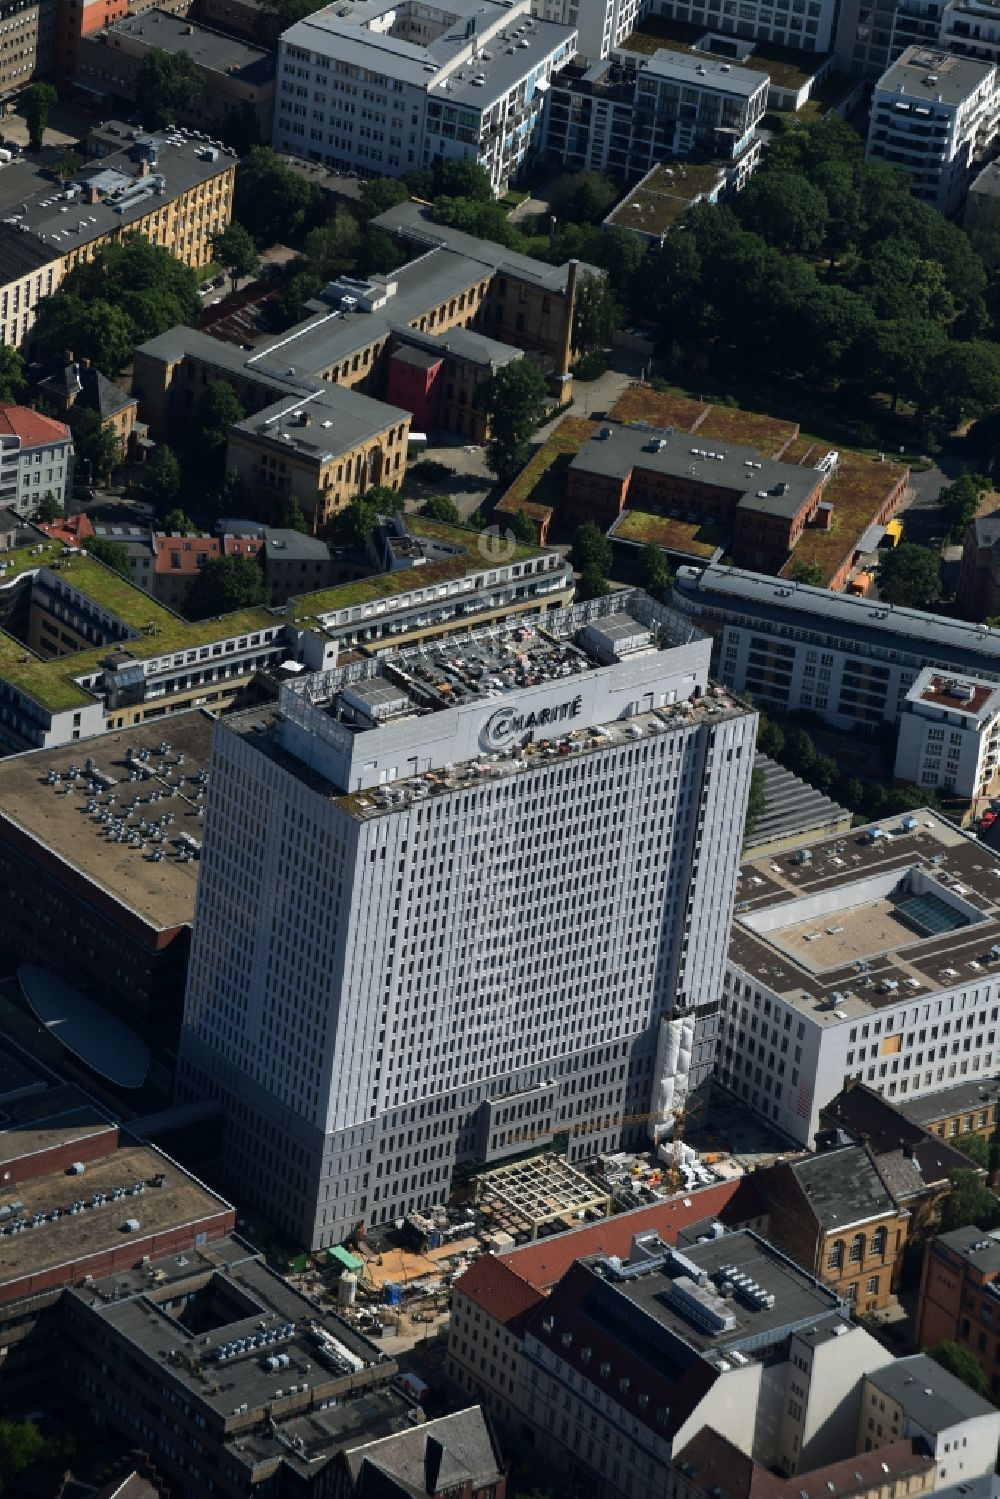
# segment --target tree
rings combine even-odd
[[[82,158],[72,151],[66,151],[54,167],[53,172],[61,181],[65,182],[77,172],[84,164]]]
[[[72,432],[77,463],[87,465],[89,482],[93,483],[106,482],[121,460],[121,445],[117,434],[113,428],[103,423],[99,414],[91,408],[74,405],[70,411],[68,420]]]
[[[971,1132],[953,1137],[949,1142],[953,1144],[977,1166],[985,1170],[989,1170],[991,1157],[991,1147],[988,1141],[981,1135]]]
[[[785,735],[780,725],[770,720],[762,719],[757,738],[758,747],[761,752],[775,759],[781,760],[785,745]]]
[[[31,1422],[20,1422],[0,1421],[0,1489],[5,1488],[7,1484],[44,1456],[46,1445],[45,1440],[35,1424]]]
[[[477,401],[486,415],[490,434],[486,455],[487,463],[502,484],[507,486],[523,466],[528,456],[531,437],[543,418],[546,410],[547,390],[545,379],[538,367],[526,358],[520,358],[496,371],[478,390]]]
[[[559,223],[589,224],[600,222],[620,196],[621,190],[613,180],[594,170],[561,175],[549,197],[549,208]]]
[[[68,348],[91,359],[106,375],[114,375],[128,363],[136,346],[176,325],[193,321],[201,312],[197,274],[164,248],[151,243],[144,235],[132,231],[118,240],[101,245],[92,261],[79,262],[64,280],[57,295],[43,298],[38,305],[36,332],[44,354],[58,355]]]
[[[181,490],[181,467],[173,451],[163,443],[159,443],[147,461],[137,486],[142,498],[154,507],[158,515],[167,515]]]
[[[794,728],[785,735],[782,762],[790,769],[808,779],[817,758],[815,744],[807,731],[801,728]]]
[[[469,199],[474,201],[489,202],[493,200],[493,190],[490,176],[480,164],[473,160],[439,158],[435,165],[434,194],[440,196]]]
[[[796,252],[810,252],[821,248],[825,237],[829,211],[826,196],[799,173],[772,169],[755,175],[736,201],[738,216],[747,228],[759,234],[776,248]]]
[[[957,480],[941,489],[938,500],[942,513],[953,539],[960,539],[966,527],[976,514],[983,494],[991,488],[991,480],[983,474],[974,473],[961,475]]]
[[[424,517],[451,525],[461,526],[462,522],[460,514],[454,502],[446,496],[432,496],[420,506],[418,514]]]
[[[194,413],[189,440],[189,453],[202,482],[220,482],[223,477],[229,433],[232,426],[247,415],[231,386],[224,381],[210,381],[200,397]]]
[[[330,528],[330,538],[336,545],[344,547],[362,547],[366,545],[369,537],[377,522],[379,507],[371,501],[370,495],[356,495],[350,501],[332,520]]]
[[[606,579],[597,567],[588,567],[580,576],[577,582],[575,595],[578,602],[605,596],[610,593],[610,588]]]
[[[881,557],[877,572],[877,582],[880,598],[892,604],[915,608],[926,608],[939,597],[941,585],[941,556],[936,550],[916,544],[904,542]]]
[[[409,192],[405,184],[397,178],[382,177],[366,179],[361,188],[359,204],[362,216],[366,221],[376,217],[409,198]]]
[[[797,562],[793,567],[790,575],[792,580],[809,586],[823,587],[825,580],[823,569],[816,563]]]
[[[42,148],[44,133],[51,108],[57,103],[58,96],[56,90],[50,84],[42,82],[33,84],[21,97],[22,108],[28,126],[30,150],[37,151]]]
[[[952,1340],[943,1340],[933,1348],[925,1350],[938,1364],[964,1383],[978,1395],[985,1396],[988,1382],[985,1372],[973,1353]]]
[[[44,523],[50,523],[56,521],[62,514],[62,509],[54,493],[49,489],[41,496],[36,512],[36,519]]]
[[[955,1229],[972,1225],[987,1231],[1000,1224],[1000,1200],[984,1183],[976,1171],[971,1170],[956,1170],[950,1173],[951,1189],[942,1200],[939,1218],[939,1228],[941,1232],[950,1232]]]
[[[574,313],[574,325],[573,340],[575,348],[581,353],[602,350],[609,346],[621,318],[621,309],[616,300],[606,277],[591,276],[584,279],[577,292]]]
[[[178,533],[182,535],[195,535],[199,532],[197,527],[184,511],[178,508],[173,508],[165,516],[163,522],[165,531],[172,533]]]
[[[298,501],[294,496],[288,495],[280,502],[278,522],[280,527],[309,535],[310,527]]]
[[[71,271],[58,295],[44,298],[38,305],[36,332],[42,352],[50,356],[58,355],[70,347],[78,358],[87,358],[105,374],[112,378],[128,365],[138,341],[133,325],[123,309],[102,298],[92,300],[75,293],[70,283],[75,273]]]
[[[515,540],[523,544],[533,545],[538,541],[535,527],[530,517],[523,508],[518,508],[508,517],[508,527]]]
[[[339,206],[326,224],[313,229],[307,234],[305,242],[305,256],[309,270],[325,282],[355,267],[362,233],[357,220],[347,208]]]
[[[203,619],[262,604],[266,601],[267,591],[262,569],[254,558],[238,556],[220,556],[208,560],[200,569],[187,594],[184,605],[184,613],[191,619]]]
[[[214,508],[216,516],[220,519],[240,519],[248,516],[248,501],[244,479],[240,471],[234,468],[228,468],[214,496]]]
[[[128,553],[124,546],[101,537],[89,536],[83,542],[83,550],[127,580],[131,580],[131,574]]]
[[[639,557],[637,569],[637,580],[640,587],[653,596],[660,600],[672,583],[673,576],[668,560],[663,550],[652,543],[643,547]]]
[[[236,290],[240,279],[256,275],[260,268],[260,261],[255,244],[250,234],[239,223],[231,222],[225,229],[210,236],[213,257],[229,272],[232,290]]]
[[[245,157],[252,148],[260,144],[260,124],[255,108],[248,100],[243,100],[238,110],[231,111],[218,127],[220,138],[235,151],[238,157]]]
[[[281,319],[284,326],[289,326],[302,320],[305,313],[305,303],[318,295],[323,288],[324,282],[323,278],[311,271],[301,270],[291,276],[286,286],[279,305]]]
[[[766,778],[761,767],[752,768],[744,827],[743,840],[744,844],[750,839],[764,810],[766,802]]]
[[[143,58],[136,77],[136,98],[143,129],[158,130],[194,109],[204,91],[204,81],[191,56],[183,52],[173,53],[154,47]]]
[[[580,573],[593,569],[606,576],[610,569],[613,555],[611,544],[594,522],[586,522],[574,532],[569,558],[574,569]]]
[[[19,399],[26,385],[26,380],[23,357],[17,349],[10,345],[0,345],[0,401],[15,402]]]
[[[261,248],[279,241],[294,240],[319,214],[323,200],[319,187],[285,165],[270,147],[252,147],[247,159],[241,163],[237,171],[233,215],[250,233]]]

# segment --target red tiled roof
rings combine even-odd
[[[31,447],[69,438],[70,430],[67,424],[43,415],[29,408],[9,403],[0,403],[0,434],[19,436],[23,446]]]
[[[254,557],[259,553],[264,544],[263,538],[226,535],[222,539],[225,555],[232,556]]]
[[[482,1257],[463,1274],[456,1285],[456,1289],[471,1299],[496,1321],[519,1331],[528,1313],[545,1299],[543,1293],[531,1285],[500,1259],[491,1254]]]
[[[669,1199],[617,1215],[580,1229],[571,1230],[507,1252],[499,1259],[526,1282],[539,1290],[548,1290],[560,1279],[577,1259],[596,1254],[615,1255],[628,1259],[634,1233],[655,1230],[668,1245],[675,1244],[678,1233],[696,1223],[725,1213],[727,1206],[736,1196],[742,1180],[738,1178],[681,1194]],[[759,1212],[746,1213],[746,1217],[756,1217],[767,1210],[761,1206]],[[743,1221],[735,1216],[733,1222]]]
[[[75,514],[61,517],[53,522],[37,522],[37,527],[51,538],[69,546],[77,546],[85,539],[94,534],[94,528],[88,516],[84,511]]]
[[[154,558],[154,570],[156,574],[188,576],[196,573],[199,569],[199,558],[217,558],[221,552],[220,539],[206,535],[182,536],[156,532],[153,538]]]

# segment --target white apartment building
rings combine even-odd
[[[709,642],[683,620],[636,591],[547,614],[544,636],[525,623],[391,653],[290,683],[270,725],[258,711],[217,728],[179,1065],[181,1097],[220,1099],[227,1117],[225,1158],[241,1194],[302,1243],[336,1243],[360,1222],[383,1223],[446,1197],[456,1163],[499,1159],[524,1149],[522,1135],[499,1127],[500,1113],[530,1102],[533,1140],[570,1130],[569,1159],[668,1132],[685,1096],[712,1075],[734,878],[753,757],[755,715],[708,682]]]
[[[840,7],[837,0],[651,0],[647,13],[697,26],[716,36],[779,44],[823,55],[831,51]]]
[[[991,150],[1000,128],[1000,97],[995,64],[921,46],[911,46],[884,72],[873,93],[866,153],[908,172],[915,195],[934,204],[942,213],[951,214],[962,205],[971,179]]]
[[[805,1147],[812,1143],[823,1107],[853,1079],[901,1103],[965,1079],[992,1075],[1000,1058],[1000,857],[935,813],[922,812],[880,822],[823,843],[746,862],[739,872],[717,1073],[718,1080],[748,1106]]]
[[[996,782],[1000,757],[1000,683],[937,673],[929,668],[922,671],[906,696],[900,721],[894,775],[899,779],[971,799],[987,795]]]
[[[766,111],[770,81],[767,74],[713,56],[659,49],[650,57],[628,54],[591,64],[575,59],[554,76],[543,136],[546,154],[570,168],[609,171],[634,179],[643,176],[661,161],[698,153],[735,163],[758,159],[761,147],[755,131]]]
[[[639,0],[532,0],[532,11],[541,18],[575,28],[578,33],[577,54],[593,62],[607,57],[612,50],[621,46],[634,29],[647,6]]]
[[[446,9],[409,0],[344,0],[293,25],[280,37],[273,142],[275,148],[372,176],[399,176],[415,168],[432,166],[438,158],[476,160],[487,170],[498,194],[514,176],[534,146],[552,72],[575,53],[578,37],[571,27],[532,16],[529,1],[457,0]]]
[[[908,694],[924,668],[995,682],[1000,680],[1000,629],[873,601],[739,569],[712,565],[679,567],[673,595],[674,606],[714,637],[713,671],[721,681],[765,708],[785,714],[805,707],[835,728],[869,730],[883,723],[899,724]]]
[[[30,408],[0,402],[0,505],[26,517],[34,516],[43,497],[50,493],[63,509],[66,497],[72,491],[74,450],[70,430],[66,423],[48,417]]]

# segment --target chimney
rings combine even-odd
[[[101,201],[101,195],[99,189],[92,183],[86,187],[84,196],[87,203],[92,205]]]
[[[69,365],[74,363],[74,351],[70,350],[64,350],[64,363]]]
[[[138,167],[138,177],[143,178],[149,176],[151,168],[149,160],[144,156],[139,160]]]
[[[568,374],[572,363],[573,341],[573,327],[574,323],[579,262],[576,258],[569,260],[566,290],[566,313],[560,363],[557,374],[563,377]]]
[[[89,357],[82,357],[80,361],[80,366],[85,369],[90,367],[91,361]]]

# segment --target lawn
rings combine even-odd
[[[707,560],[728,543],[728,530],[714,521],[690,522],[638,509],[626,509],[612,526],[609,533],[613,539],[643,545],[653,544],[670,552]]]
[[[824,491],[824,498],[833,504],[833,520],[830,530],[808,528],[803,532],[788,561],[781,570],[783,576],[789,576],[797,566],[815,564],[822,569],[825,581],[832,578],[870,524],[892,490],[907,471],[903,464],[878,461],[865,455],[841,450],[838,469]]]
[[[736,408],[713,405],[698,429],[699,435],[754,448],[763,456],[776,459],[783,458],[789,447],[798,438],[799,428],[797,423],[768,415]]]
[[[609,414],[614,420],[624,423],[643,421],[661,428],[672,426],[683,432],[693,432],[707,416],[709,409],[705,402],[689,397],[678,392],[657,392],[649,387],[633,384],[624,391]]]
[[[497,513],[510,514],[524,508],[533,519],[540,519],[563,498],[566,472],[572,459],[596,430],[597,423],[584,418],[565,417],[529,461],[499,502],[496,508]]]

